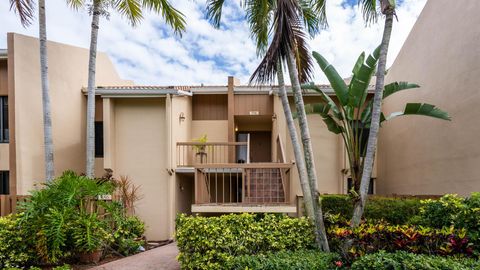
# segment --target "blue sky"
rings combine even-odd
[[[148,13],[139,27],[133,28],[118,14],[112,13],[109,19],[102,18],[100,27],[99,50],[106,52],[111,58],[121,76],[138,84],[161,85],[226,84],[227,76],[232,75],[239,77],[242,83],[246,83],[251,73],[259,62],[254,45],[249,36],[249,30],[243,19],[244,14],[237,0],[231,1],[224,9],[222,27],[215,30],[205,18],[205,0],[172,0],[173,4],[187,16],[187,30],[181,38],[174,36],[158,15]],[[365,27],[361,14],[354,0],[327,0],[327,9],[330,28],[322,32],[309,42],[310,48],[321,53],[339,70],[342,76],[348,77],[354,62],[361,51],[372,51],[381,40],[382,24]],[[63,1],[47,1],[47,35],[50,40],[88,48],[90,19],[86,10],[74,11],[67,8]],[[388,63],[391,65],[427,0],[401,0],[396,11],[400,21],[395,23]],[[6,32],[17,32],[37,37],[37,27],[36,22],[26,30],[20,26],[18,19],[13,12],[8,12],[9,6],[8,1],[0,1],[0,47],[6,48]],[[317,68],[314,81],[318,83],[327,82],[321,73]]]

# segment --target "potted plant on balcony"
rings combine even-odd
[[[102,255],[104,246],[109,240],[109,235],[106,229],[106,224],[100,219],[96,213],[80,213],[73,223],[72,234],[74,242],[74,247],[77,252],[80,263],[98,263]]]
[[[192,141],[197,142],[199,143],[195,145],[193,145],[193,149],[196,151],[195,156],[200,156],[200,163],[203,163],[204,159],[206,160],[207,154],[206,144],[207,142],[207,135],[205,134],[201,137]]]

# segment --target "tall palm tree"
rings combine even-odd
[[[242,3],[246,10],[246,15],[251,31],[252,36],[257,46],[257,53],[261,54],[265,53],[265,57],[251,78],[251,82],[264,83],[272,82],[277,75],[279,83],[279,97],[281,98],[288,127],[293,146],[307,213],[315,221],[317,242],[322,249],[328,251],[328,247],[319,197],[318,187],[311,143],[303,102],[302,92],[300,86],[300,81],[307,81],[312,70],[312,61],[306,43],[305,28],[313,37],[322,27],[326,26],[325,5],[324,0],[310,1],[284,0],[247,0]],[[305,155],[302,157],[302,150],[297,135],[284,84],[282,68],[282,62],[287,64],[293,91],[301,132],[301,138]],[[209,0],[207,4],[207,15],[215,26],[219,26],[224,0]],[[269,48],[269,34],[271,29],[274,34]]]
[[[54,163],[54,151],[51,112],[50,97],[49,93],[48,76],[47,45],[46,25],[45,0],[38,0],[39,24],[39,32],[40,54],[41,80],[42,98],[44,137],[44,148],[45,170],[45,175],[47,182],[52,180],[55,176]],[[22,25],[25,26],[29,25],[34,16],[34,0],[10,0],[11,10],[12,8],[19,14]],[[66,0],[71,6],[76,6],[77,1],[73,0]]]
[[[116,11],[128,19],[132,26],[136,26],[143,19],[142,10],[144,8],[161,14],[167,24],[173,28],[175,34],[181,34],[185,29],[185,19],[183,14],[176,9],[166,0],[93,0],[90,9],[92,15],[90,49],[89,54],[88,79],[87,117],[87,126],[86,135],[87,139],[86,146],[86,176],[94,178],[94,155],[95,135],[94,126],[95,104],[95,85],[96,63],[97,45],[99,25],[100,18],[102,14],[106,14],[109,9]]]
[[[371,122],[367,146],[362,175],[360,183],[359,196],[355,202],[354,211],[352,218],[352,226],[355,227],[359,225],[363,214],[367,198],[377,144],[381,117],[381,109],[383,97],[383,91],[385,84],[386,62],[393,24],[393,20],[395,13],[396,1],[394,0],[359,0],[362,7],[364,18],[368,23],[376,21],[378,17],[377,8],[377,1],[380,3],[381,12],[385,17],[385,21],[382,40],[380,47],[380,52],[378,64],[378,68],[376,74],[376,83],[373,101]]]

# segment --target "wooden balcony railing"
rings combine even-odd
[[[249,151],[248,142],[209,142],[205,143],[193,142],[177,142],[176,149],[176,162],[178,167],[195,167],[200,164],[217,164],[236,163],[238,162],[236,153],[245,152],[244,164],[249,162]]]
[[[266,204],[270,205],[281,204],[290,204],[290,174],[291,164],[279,163],[253,163],[251,164],[202,164],[196,165],[195,176],[195,204],[244,204],[248,205],[257,204]]]

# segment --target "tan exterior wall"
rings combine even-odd
[[[478,106],[480,95],[478,88],[480,84],[480,27],[480,18],[478,14],[480,7],[480,1],[429,0],[388,74],[388,82],[400,80],[418,83],[422,88],[396,94],[385,101],[384,108],[387,113],[403,109],[404,102],[425,102],[434,104],[447,111],[452,117],[452,122],[417,116],[397,119],[385,124],[380,133],[377,192],[383,194],[395,193],[402,194],[432,194],[457,193],[464,195],[480,190],[480,177],[477,170],[480,159],[480,145],[477,140],[480,133],[480,125],[475,123],[480,116],[480,110]]]
[[[10,166],[9,165],[9,144],[7,143],[0,143],[0,171],[9,170]]]
[[[136,184],[140,186],[140,192],[143,198],[137,203],[137,213],[141,219],[145,221],[147,225],[146,234],[149,240],[164,240],[172,237],[171,225],[172,221],[169,217],[174,210],[170,202],[172,196],[169,183],[172,179],[168,173],[168,158],[166,154],[168,150],[167,118],[165,98],[140,98],[136,99],[115,99],[115,127],[114,131],[115,137],[115,176],[127,175]]]
[[[53,42],[48,42],[49,77],[50,93],[52,108],[53,135],[55,151],[55,167],[57,176],[64,170],[72,169],[83,173],[85,165],[85,130],[86,98],[80,90],[87,84],[88,58],[88,50]],[[17,34],[8,34],[13,36],[13,43],[9,45],[9,50],[13,51],[14,68],[13,73],[15,97],[15,114],[16,170],[17,188],[18,194],[25,194],[32,189],[35,181],[42,181],[44,177],[43,138],[43,128],[39,58],[39,45],[37,39]],[[96,77],[97,85],[123,85],[128,83],[120,79],[108,57],[100,52],[97,56],[97,72]]]
[[[199,138],[205,134],[207,134],[208,141],[213,142],[228,142],[228,121],[224,120],[197,120],[193,121],[192,120],[191,137],[193,140]]]

